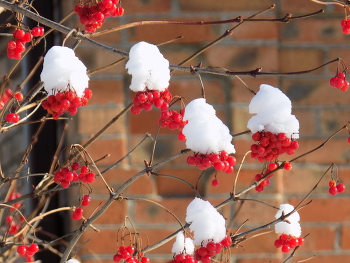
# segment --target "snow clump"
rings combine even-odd
[[[285,133],[287,137],[295,139],[299,138],[299,122],[294,115],[291,114],[292,109],[292,105],[290,99],[280,90],[272,86],[266,84],[262,84],[259,91],[256,94],[251,101],[249,105],[249,113],[255,114],[248,122],[247,127],[254,133],[261,131],[268,131],[275,134],[281,133]]]
[[[68,263],[79,263],[81,262],[75,259],[71,259],[66,262]]]
[[[149,90],[156,90],[163,91],[169,86],[170,74],[169,65],[169,61],[163,57],[159,50],[157,46],[147,43],[142,41],[136,44],[130,49],[129,56],[129,60],[126,64],[126,69],[128,69],[128,73],[132,75],[130,89],[135,92]]]
[[[275,232],[278,233],[290,235],[294,237],[300,237],[301,233],[301,228],[299,223],[300,219],[298,212],[294,212],[292,215],[288,216],[286,220],[289,222],[280,222],[276,224],[275,225]],[[281,217],[282,215],[282,211],[283,211],[285,215],[289,213],[294,210],[293,206],[289,204],[281,204],[280,207],[279,211],[276,213],[275,218],[277,219]]]
[[[205,246],[210,240],[216,243],[220,243],[226,236],[225,219],[210,203],[199,198],[196,198],[188,205],[185,219],[187,223],[191,223],[189,227],[194,233],[194,241],[195,245],[201,245]]]
[[[57,46],[53,46],[47,53],[44,58],[43,69],[41,75],[41,79],[44,83],[44,87],[48,94],[49,95],[53,95],[57,92],[64,92],[70,90],[74,90],[79,98],[84,96],[84,91],[88,86],[89,77],[88,77],[86,72],[87,70],[85,66],[79,59],[75,54],[73,50],[67,47]]]
[[[206,103],[205,98],[199,98],[192,101],[186,106],[183,120],[189,122],[185,126],[182,132],[186,137],[186,147],[191,149],[195,152],[198,152],[204,154],[211,153],[218,154],[222,151],[229,153],[235,153],[235,148],[231,143],[232,137],[227,126],[216,116],[216,112],[212,105]]]
[[[193,242],[191,238],[184,238],[184,235],[182,231],[181,231],[177,234],[176,239],[176,240],[174,243],[172,248],[172,252],[176,254],[181,254],[184,252],[185,256],[186,254],[190,255],[193,254],[194,250],[194,246]]]

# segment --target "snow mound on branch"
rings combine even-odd
[[[189,228],[194,232],[194,241],[195,245],[201,245],[206,246],[207,243],[212,240],[217,243],[221,242],[226,236],[225,219],[210,203],[199,198],[196,198],[188,205],[186,215],[186,222],[191,224]]]
[[[265,84],[260,85],[260,89],[250,102],[249,107],[249,113],[255,114],[248,122],[247,126],[253,133],[264,130],[265,131],[269,131],[275,134],[281,133],[285,133],[287,137],[291,137],[295,139],[299,138],[298,131],[299,133],[299,122],[294,115],[291,114],[292,109],[292,105],[290,99],[280,90],[272,86]]]
[[[216,112],[212,105],[206,103],[206,99],[200,98],[192,101],[186,106],[183,120],[189,122],[185,126],[182,132],[186,137],[186,146],[196,152],[203,153],[201,154],[213,153],[217,154],[222,151],[229,153],[235,153],[235,148],[231,143],[232,137],[227,126],[216,116]]]
[[[146,89],[163,91],[169,86],[170,74],[169,65],[169,61],[163,57],[159,50],[157,46],[144,42],[139,42],[133,46],[130,50],[129,55],[129,60],[126,64],[126,69],[128,69],[128,73],[132,75],[130,89],[135,92],[142,91]]]
[[[84,97],[84,91],[88,86],[89,78],[86,73],[86,68],[84,64],[75,55],[74,51],[67,47],[57,46],[53,46],[47,53],[44,58],[43,69],[41,73],[41,79],[44,83],[44,87],[48,94],[52,95],[57,92],[62,92],[66,91],[70,89],[75,91],[78,97]]]
[[[287,217],[288,222],[280,222],[276,224],[275,225],[275,232],[278,233],[290,235],[296,237],[300,237],[301,233],[301,228],[299,223],[300,219],[298,212],[294,212],[293,214]],[[294,210],[293,206],[289,204],[281,204],[280,207],[279,211],[276,213],[275,218],[277,219],[281,217],[282,215],[282,211],[283,211],[285,215],[289,213]]]
[[[81,262],[75,259],[71,259],[66,262],[68,263],[79,263]]]
[[[174,243],[172,248],[172,252],[176,254],[180,254],[184,252],[184,254],[193,254],[194,250],[194,245],[192,239],[188,238],[186,238],[185,240],[184,235],[182,231],[178,233],[176,237],[176,241]]]

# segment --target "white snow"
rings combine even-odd
[[[299,223],[300,219],[298,212],[294,212],[293,214],[287,217],[288,222],[280,222],[276,224],[275,225],[275,232],[278,233],[290,235],[296,237],[300,237],[301,233],[301,228]],[[289,204],[281,204],[280,207],[279,211],[276,213],[275,218],[277,219],[281,217],[283,211],[285,215],[289,213],[294,210],[293,206]]]
[[[43,69],[41,75],[41,79],[44,83],[44,87],[48,94],[52,95],[57,92],[64,92],[70,88],[75,91],[78,97],[83,97],[84,91],[88,86],[89,78],[86,73],[86,68],[84,64],[75,55],[74,51],[67,47],[57,46],[53,46],[47,53],[44,58]]]
[[[186,222],[191,224],[189,229],[194,232],[194,241],[195,245],[201,245],[205,246],[208,242],[213,241],[217,243],[222,241],[225,238],[226,234],[225,219],[210,203],[199,198],[196,198],[188,205],[186,215]]]
[[[132,75],[130,89],[135,92],[142,91],[146,89],[163,91],[169,86],[170,74],[169,65],[169,61],[163,57],[159,50],[157,46],[147,43],[142,41],[136,44],[130,49],[129,56],[129,60],[126,64],[126,69],[128,69],[128,73]]]
[[[75,259],[71,259],[66,262],[68,263],[79,263],[81,262]]]
[[[187,237],[185,240],[184,235],[182,231],[177,234],[176,239],[174,243],[172,248],[172,252],[176,254],[182,254],[180,253],[187,254],[193,254],[194,250],[194,245],[192,239]]]
[[[228,127],[216,116],[216,112],[212,105],[206,103],[206,99],[200,98],[192,101],[185,107],[184,121],[188,120],[188,124],[186,124],[182,132],[186,137],[186,146],[196,152],[203,153],[201,154],[213,153],[217,154],[222,151],[229,153],[235,153],[235,149],[231,142],[232,140]]]
[[[285,133],[287,137],[291,137],[295,139],[299,138],[299,122],[294,115],[291,114],[292,108],[291,102],[289,98],[280,90],[272,86],[265,84],[260,85],[260,89],[250,102],[249,107],[249,113],[255,114],[248,122],[247,126],[253,133],[264,130],[265,131],[269,131],[275,134],[281,133]]]

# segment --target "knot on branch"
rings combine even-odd
[[[292,14],[291,13],[287,13],[283,19],[282,18],[282,22],[287,22],[285,23],[289,22],[292,17]]]
[[[257,77],[255,76],[262,72],[262,68],[256,68],[256,69],[249,72],[250,75],[254,77]]]

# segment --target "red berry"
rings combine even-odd
[[[26,249],[32,252],[34,254],[39,251],[39,246],[36,244],[34,243],[32,244]]]
[[[337,187],[335,186],[331,186],[329,189],[329,193],[333,196],[337,194],[338,192]]]
[[[17,253],[21,255],[25,255],[27,251],[27,246],[23,245],[19,245],[21,246],[18,246],[17,251]]]
[[[74,162],[71,167],[72,169],[72,170],[76,171],[79,170],[80,166],[81,165],[77,162]]]
[[[331,180],[330,182],[329,180],[329,187],[336,186],[336,181],[335,180]]]
[[[219,161],[219,162],[214,163],[214,165],[213,165],[215,170],[219,171],[223,171],[225,167],[225,164],[224,163]]]
[[[92,99],[91,98],[93,94],[91,89],[85,89],[84,93],[84,97],[88,99]]]
[[[88,173],[89,172],[89,168],[86,166],[82,166],[80,170],[81,173]]]
[[[230,247],[232,245],[232,241],[231,237],[228,236],[224,238],[221,242],[221,244],[225,247]]]
[[[16,92],[14,95],[15,99],[18,101],[22,101],[23,99],[23,94],[20,92]]]
[[[264,190],[264,186],[262,186],[261,184],[257,186],[256,185],[255,190],[258,192],[262,192]]]
[[[277,164],[275,163],[269,163],[268,168],[269,171],[272,171],[276,169],[277,168]]]
[[[288,253],[290,250],[290,246],[286,245],[283,245],[281,249],[283,253]]]
[[[186,137],[181,131],[178,135],[178,140],[182,141],[186,141]]]
[[[304,244],[304,238],[303,237],[299,237],[298,240],[298,245],[300,246]]]
[[[78,208],[73,212],[72,217],[74,220],[78,220],[82,218],[83,213],[83,209],[82,208]]]
[[[121,260],[122,259],[120,254],[115,254],[113,257],[113,261],[116,262],[120,262]]]
[[[288,171],[292,169],[292,166],[290,162],[285,162],[283,168]]]
[[[93,183],[95,179],[95,175],[92,173],[87,173],[86,176],[86,182],[89,183]]]
[[[343,184],[340,184],[336,185],[336,186],[338,193],[343,193],[345,190],[345,185]]]
[[[219,180],[215,178],[215,180],[214,178],[211,184],[213,184],[211,185],[215,187],[219,185]]]
[[[13,33],[13,37],[17,39],[22,39],[25,33],[23,30],[14,30]]]

